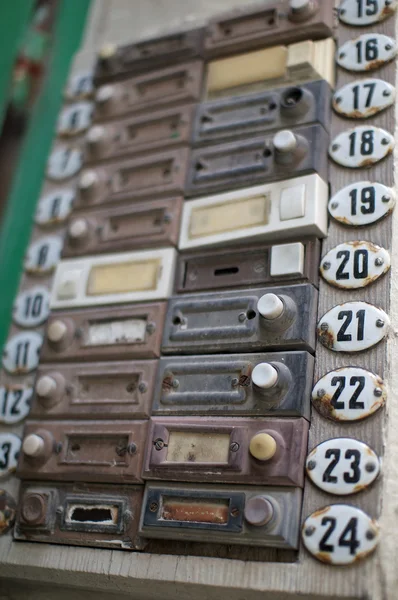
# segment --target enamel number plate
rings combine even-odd
[[[387,397],[387,391],[383,381],[378,375],[358,367],[342,367],[326,374],[314,386],[312,394],[312,402],[316,409],[325,417],[335,421],[358,421],[366,418],[375,412],[385,404]]]
[[[67,88],[65,94],[68,99],[74,101],[88,98],[92,97],[93,93],[93,80],[92,71],[83,72],[78,73],[72,77],[68,83]]]
[[[43,340],[42,336],[38,332],[22,332],[15,335],[8,340],[3,351],[3,356],[2,363],[7,372],[17,375],[25,374],[29,373],[37,368],[39,361],[39,356],[41,347]]]
[[[369,167],[381,160],[391,153],[394,147],[394,137],[382,129],[371,126],[360,126],[353,129],[342,132],[331,142],[329,149],[329,154],[334,161],[343,166],[351,168],[364,168]]]
[[[331,216],[342,224],[350,226],[366,226],[377,222],[391,213],[395,204],[395,192],[390,188],[380,183],[372,183],[368,181],[362,181],[346,186],[334,195],[329,202],[329,212]]]
[[[58,120],[57,131],[60,136],[72,136],[80,134],[87,130],[91,123],[93,110],[93,104],[88,102],[81,102],[65,107],[61,112]]]
[[[334,94],[333,101],[333,107],[336,112],[346,117],[354,119],[361,119],[371,117],[388,107],[394,104],[395,96],[395,90],[392,85],[380,79],[365,79],[352,82],[345,85]]]
[[[370,242],[364,241],[353,241],[343,243],[330,250],[322,259],[320,270],[322,276],[327,282],[336,287],[344,289],[352,289],[365,287],[372,283],[382,275],[386,273],[390,267],[390,257],[388,252],[384,249]]]
[[[30,404],[33,392],[32,388],[19,385],[7,385],[9,386],[0,387],[0,423],[11,424],[22,421],[27,415],[30,409]]]
[[[32,328],[40,325],[45,322],[49,314],[49,290],[42,286],[36,286],[20,293],[17,297],[14,306],[13,319],[16,324],[23,327]]]
[[[340,5],[338,14],[341,21],[349,25],[356,26],[368,26],[379,22],[393,14],[397,6],[396,0],[343,0]]]
[[[318,334],[320,342],[326,347],[333,351],[344,352],[359,352],[371,348],[381,341],[388,333],[390,321],[388,316],[382,309],[363,301],[348,302],[335,306],[324,315],[319,322],[318,327]]]
[[[59,147],[52,152],[49,159],[47,167],[47,178],[57,181],[61,181],[76,175],[81,169],[83,158],[82,152],[77,148],[70,147],[64,146],[66,147]]]
[[[360,509],[353,506],[342,504],[335,504],[318,510],[307,517],[303,525],[302,536],[305,547],[318,560],[329,565],[350,565],[365,557],[375,550],[379,536],[379,528],[376,522]]]
[[[29,274],[42,275],[50,272],[54,269],[60,258],[63,242],[62,238],[57,236],[49,236],[41,238],[30,245],[27,252],[27,256],[25,262],[25,269]]]
[[[71,189],[61,190],[53,192],[42,198],[39,202],[35,218],[35,222],[40,225],[47,226],[55,225],[64,222],[70,214],[75,195],[74,191]]]
[[[397,47],[395,41],[388,36],[376,33],[366,33],[353,40],[349,40],[338,49],[337,54],[337,61],[338,65],[349,71],[360,72],[371,71],[380,67],[394,58],[397,51]]]
[[[11,433],[0,433],[0,479],[7,477],[8,475],[16,470],[21,444],[20,438]]]
[[[306,462],[306,472],[311,481],[320,489],[330,494],[339,495],[348,495],[358,493],[372,484],[379,474],[380,470],[380,461],[375,452],[366,444],[358,440],[350,438],[335,438],[322,442],[309,453]]]

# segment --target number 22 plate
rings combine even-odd
[[[364,558],[376,549],[379,538],[379,528],[376,522],[360,509],[353,506],[342,504],[334,504],[318,510],[307,517],[303,525],[302,534],[303,542],[308,551],[321,562],[333,565],[348,565]]]
[[[330,157],[337,163],[343,166],[351,168],[362,168],[369,167],[381,160],[391,153],[394,147],[394,138],[389,133],[382,129],[371,126],[361,126],[350,130],[344,131],[335,138],[330,145],[329,150]]]
[[[363,301],[341,303],[334,307],[325,314],[319,321],[317,330],[319,339],[323,345],[331,350],[339,352],[358,352],[371,348],[381,341],[387,335],[390,322],[388,316],[382,309]]]

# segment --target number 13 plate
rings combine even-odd
[[[330,157],[337,163],[343,166],[351,168],[364,168],[369,167],[381,160],[391,153],[394,147],[394,137],[382,129],[371,126],[361,126],[350,130],[344,131],[335,138],[330,145],[329,150]]]
[[[357,352],[369,349],[381,341],[387,334],[390,322],[388,316],[382,309],[363,301],[348,302],[335,306],[324,315],[319,321],[317,330],[319,339],[322,344],[331,350],[338,352]]]

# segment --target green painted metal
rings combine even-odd
[[[79,46],[89,6],[91,0],[62,0],[58,9],[51,54],[47,73],[40,96],[33,110],[19,160],[0,232],[0,349],[6,339],[11,319],[12,305],[19,286],[23,260],[30,238],[33,221],[33,216],[42,185],[46,162],[51,146],[56,121],[62,102],[62,93],[70,66],[71,59]],[[10,5],[30,2],[30,0],[2,0],[1,4]],[[8,25],[1,17],[2,10],[0,10],[0,36]]]

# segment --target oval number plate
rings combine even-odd
[[[36,213],[35,220],[37,224],[46,226],[58,224],[64,222],[70,214],[71,212],[75,195],[74,190],[60,190],[52,193],[42,198],[39,202]]]
[[[356,26],[366,26],[377,23],[392,15],[396,9],[397,4],[396,0],[343,0],[340,5],[338,13],[341,21],[349,25]]]
[[[11,385],[6,387],[0,387],[0,423],[13,424],[21,421],[28,415],[30,408],[30,404],[33,393],[33,388],[17,385]]]
[[[0,489],[0,535],[7,533],[11,528],[14,525],[17,507],[16,503],[12,496],[4,489]]]
[[[350,565],[365,557],[375,550],[379,540],[379,525],[358,507],[342,504],[334,504],[316,511],[306,518],[302,530],[302,539],[307,550],[320,561],[332,565]]]
[[[27,256],[25,262],[25,268],[28,273],[41,275],[51,272],[55,267],[60,259],[63,243],[62,238],[54,236],[48,236],[40,239],[33,243],[28,249]]]
[[[382,379],[377,375],[358,367],[342,367],[326,374],[315,385],[312,392],[312,403],[322,416],[335,421],[357,421],[367,418],[383,406],[387,398],[387,391]]]
[[[57,130],[58,134],[64,136],[73,136],[82,133],[88,129],[92,120],[93,104],[88,102],[81,102],[65,108],[61,111],[58,121]]]
[[[370,242],[364,241],[354,241],[340,244],[328,252],[322,259],[320,270],[322,276],[327,282],[336,287],[344,289],[353,289],[366,287],[388,271],[390,267],[390,257],[388,252],[384,249]]]
[[[336,438],[322,442],[311,451],[306,460],[306,473],[310,480],[319,488],[328,493],[336,495],[348,495],[360,492],[368,487],[376,479],[380,472],[380,461],[375,452],[366,444],[358,440],[350,438]]]
[[[8,373],[21,375],[26,374],[36,369],[39,362],[39,355],[43,340],[42,336],[36,332],[22,332],[15,335],[9,339],[3,351],[3,366]]]
[[[320,320],[318,324],[318,334],[320,342],[326,347],[333,351],[342,352],[358,352],[371,348],[381,341],[387,334],[390,322],[388,316],[382,309],[363,301],[348,302],[335,306],[324,315]]]
[[[329,149],[329,154],[334,161],[343,166],[351,168],[364,168],[369,167],[386,157],[394,149],[394,138],[389,133],[382,129],[371,126],[361,126],[340,133],[331,143]]]
[[[24,291],[18,295],[14,305],[13,319],[16,324],[23,327],[32,328],[40,325],[45,322],[49,314],[49,304],[50,294],[48,289],[42,286],[38,286]]]
[[[395,42],[392,38],[382,34],[374,33],[366,33],[353,40],[349,40],[340,47],[337,52],[337,61],[338,65],[350,71],[359,72],[371,71],[380,67],[394,58],[397,51],[397,47]]]
[[[334,195],[329,202],[329,212],[333,218],[343,224],[356,227],[369,225],[377,222],[391,213],[395,205],[395,194],[392,189],[379,183],[372,183],[368,181],[362,181],[345,187]]]
[[[333,101],[333,107],[336,112],[346,117],[354,119],[361,119],[373,116],[388,107],[394,104],[395,96],[395,89],[391,84],[379,79],[365,79],[352,82],[344,86],[334,94]]]
[[[13,434],[9,433],[0,433],[0,479],[8,476],[8,475],[16,470],[17,463],[21,446],[21,442],[20,438]]]
[[[77,174],[81,169],[83,160],[82,157],[82,153],[79,149],[70,147],[62,147],[53,151],[50,156],[47,167],[47,174],[48,178],[58,181],[64,180]]]
[[[65,95],[69,100],[78,100],[82,99],[91,98],[93,94],[94,90],[93,83],[93,76],[91,71],[83,71],[73,76],[68,83],[66,90]]]

